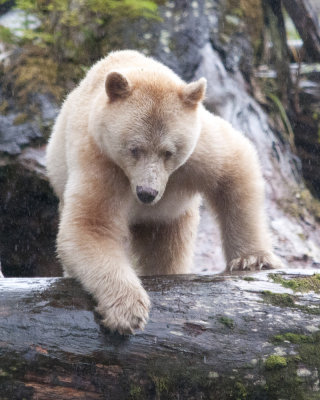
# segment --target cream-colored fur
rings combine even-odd
[[[143,328],[147,320],[150,301],[137,275],[187,273],[192,261],[193,247],[198,222],[199,194],[205,197],[218,217],[228,269],[272,268],[279,263],[273,254],[266,225],[263,203],[264,199],[263,181],[256,153],[250,142],[227,122],[209,113],[201,104],[205,90],[205,79],[187,84],[165,66],[134,51],[120,51],[113,53],[93,66],[79,85],[67,98],[56,121],[47,151],[47,169],[50,180],[60,200],[60,224],[57,242],[59,256],[68,275],[76,277],[98,302],[98,309],[106,326],[121,333],[130,333],[139,328]]]

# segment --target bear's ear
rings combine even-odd
[[[131,88],[129,83],[126,77],[120,73],[116,72],[110,72],[107,76],[105,83],[105,89],[110,101],[114,101],[118,99],[125,98],[131,93]]]
[[[205,78],[200,78],[198,81],[187,84],[183,89],[182,94],[182,99],[185,104],[191,106],[196,106],[200,101],[204,100],[207,83],[207,82]]]

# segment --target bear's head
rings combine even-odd
[[[206,81],[203,77],[198,81],[187,84],[174,75],[150,70],[129,69],[111,72],[106,76],[105,86],[92,105],[89,122],[89,128],[101,150],[121,168],[129,179],[133,194],[140,203],[152,205],[157,203],[163,195],[170,175],[178,168],[185,163],[195,149],[201,130],[198,106],[205,96]]]

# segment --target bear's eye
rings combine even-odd
[[[135,158],[138,158],[140,153],[140,150],[137,148],[131,148],[130,151],[131,155]]]
[[[171,151],[165,151],[164,155],[166,160],[167,160],[171,158],[173,154]]]

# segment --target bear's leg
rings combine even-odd
[[[280,259],[273,254],[270,236],[267,226],[264,204],[263,182],[258,165],[253,158],[252,164],[248,166],[245,162],[237,164],[237,170],[231,172],[214,192],[213,190],[209,200],[218,217],[223,245],[227,264],[227,270],[243,270],[266,269],[278,268],[282,266]]]
[[[121,333],[131,333],[136,329],[143,329],[147,321],[150,304],[148,296],[130,262],[128,251],[130,235],[126,218],[126,206],[125,196],[127,192],[126,181],[121,181],[122,174],[111,174],[106,170],[95,171],[92,166],[86,170],[87,176],[82,172],[71,177],[76,184],[68,184],[65,196],[64,204],[61,214],[57,244],[58,254],[67,275],[75,278],[80,281],[84,288],[93,295],[97,302],[97,311],[102,315],[102,323],[113,331],[117,331]],[[108,198],[105,193],[113,193]],[[101,181],[106,183],[101,186]]]
[[[254,174],[247,173],[247,179],[236,180],[231,184],[225,185],[215,194],[214,199],[211,203],[217,214],[220,226],[223,245],[227,263],[227,270],[244,270],[265,269],[280,268],[282,265],[280,259],[273,254],[270,237],[266,224],[265,214],[263,204],[263,196],[262,187],[260,179],[254,179]]]
[[[238,270],[268,269],[282,267],[282,262],[273,254],[272,245],[264,205],[264,182],[257,154],[253,146],[248,139],[238,132],[228,123],[218,118],[212,118],[208,113],[204,118],[203,132],[199,140],[197,153],[192,157],[189,168],[190,182],[198,184],[198,190],[202,192],[218,218],[224,252],[227,264],[227,271]]]
[[[194,244],[197,232],[197,228],[199,220],[199,214],[198,207],[194,207],[178,218],[169,222],[150,222],[143,224],[135,225],[131,228],[132,238],[132,248],[133,256],[137,265],[137,269],[141,275],[155,275],[178,274],[188,273],[192,264],[193,256]]]
[[[113,228],[111,224],[107,226],[96,226],[91,231],[86,227],[65,217],[64,212],[58,238],[58,249],[59,257],[64,266],[66,276],[70,276],[79,280],[86,290],[94,296],[97,302],[97,310],[102,317],[102,323],[112,331],[117,331],[122,334],[132,333],[136,329],[143,329],[147,321],[150,304],[149,298],[131,265],[129,259],[126,255],[125,244],[116,238],[111,236],[108,231]]]

